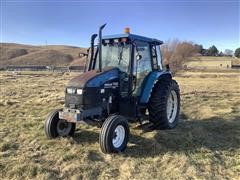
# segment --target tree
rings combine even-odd
[[[184,64],[188,59],[188,57],[190,57],[194,55],[198,52],[198,50],[195,45],[191,42],[182,42],[178,40],[174,39],[176,40],[169,41],[162,46],[161,48],[163,56],[163,60],[164,64],[169,64],[170,66],[171,72],[174,73],[178,71],[178,70],[182,70],[184,68]]]
[[[224,56],[224,53],[222,51],[217,55],[221,56]]]
[[[240,48],[237,48],[235,51],[234,55],[236,55],[234,56],[240,58]]]
[[[203,57],[204,56],[208,56],[208,50],[207,49],[203,49],[202,52]]]
[[[203,46],[200,44],[196,44],[194,45],[198,53],[203,55],[203,50],[204,52]]]
[[[211,56],[217,56],[219,51],[218,50],[216,47],[216,45],[215,47],[214,45],[210,47],[207,51],[208,51],[208,55]]]
[[[226,49],[224,52],[225,55],[228,56],[232,56],[233,55],[233,51],[229,49]]]

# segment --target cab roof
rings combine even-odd
[[[163,44],[163,41],[157,39],[151,38],[146,37],[138,35],[127,33],[123,34],[119,34],[113,35],[103,36],[102,39],[109,39],[124,38],[128,38],[132,41],[137,40],[148,42],[156,45],[160,45]]]

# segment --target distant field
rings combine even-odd
[[[190,68],[211,68],[220,69],[231,68],[231,66],[232,60],[235,58],[229,57],[217,57],[203,56],[201,57],[191,57],[187,63],[185,64]]]
[[[44,134],[44,120],[49,111],[64,106],[64,87],[68,80],[75,76],[76,74],[22,72],[16,73],[0,72],[1,86],[0,111],[0,134],[1,138],[0,145],[0,163],[1,179],[74,179],[192,179],[239,179],[240,174],[240,73],[210,73],[201,73],[187,72],[176,78],[180,85],[181,91],[181,116],[179,124],[175,130],[157,130],[150,132],[145,132],[139,128],[137,123],[131,124],[131,134],[129,146],[124,153],[112,155],[105,155],[100,152],[98,141],[99,129],[90,126],[78,125],[75,136],[71,138],[61,138],[53,140],[47,140]]]

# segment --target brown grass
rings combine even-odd
[[[73,66],[85,66],[86,62],[86,57],[84,57],[76,59],[72,62],[71,63],[70,65]]]
[[[124,153],[112,155],[103,155],[99,149],[98,138],[99,128],[78,124],[75,136],[71,138],[60,138],[53,140],[47,140],[44,134],[44,119],[49,111],[63,106],[64,102],[64,87],[68,80],[77,75],[67,73],[63,74],[22,72],[16,74],[1,72],[0,76],[1,82],[0,119],[1,123],[0,130],[0,168],[2,179],[74,179],[199,179],[238,179],[240,175],[240,94],[240,76],[206,77],[202,78],[196,75],[189,77],[177,77],[181,90],[182,105],[180,122],[176,129],[170,130],[158,130],[150,132],[145,132],[138,128],[138,124],[131,124],[131,136],[129,145]]]

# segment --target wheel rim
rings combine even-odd
[[[70,132],[72,127],[72,124],[64,120],[60,119],[57,124],[57,131],[60,137],[61,136],[65,136],[69,135]]]
[[[113,137],[112,142],[112,143],[115,148],[119,148],[123,143],[125,138],[125,128],[121,125],[119,125],[115,128]]]
[[[178,105],[177,95],[175,91],[173,89],[169,95],[167,102],[167,116],[169,123],[173,123],[175,121],[177,113]]]

